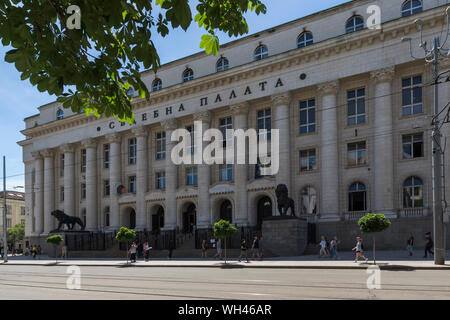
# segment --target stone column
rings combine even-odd
[[[75,174],[74,147],[70,144],[65,144],[60,147],[64,154],[64,209],[65,213],[71,216],[76,216],[75,211]]]
[[[147,155],[147,142],[148,132],[144,126],[134,128],[132,131],[134,135],[135,134],[137,142],[137,168],[136,177],[137,181],[136,200],[136,230],[142,231],[147,228],[147,215],[145,195],[147,191],[148,164]]]
[[[96,231],[98,227],[98,213],[97,200],[98,196],[97,191],[97,142],[93,139],[87,139],[82,141],[83,146],[86,150],[86,230],[91,231]]]
[[[24,161],[25,173],[25,192],[24,196],[25,200],[25,217],[21,217],[25,219],[25,234],[28,238],[33,232],[33,209],[32,204],[33,206],[33,180],[34,160]]]
[[[321,182],[322,186],[321,201],[320,220],[325,221],[339,221],[340,217],[339,212],[340,208],[339,203],[339,157],[338,136],[337,103],[338,81],[332,81],[318,85],[318,90],[322,98],[321,111],[321,124],[320,128],[321,144],[321,150],[320,154],[321,164]]]
[[[40,152],[33,152],[32,155],[34,157],[35,177],[35,182],[33,187],[35,195],[35,200],[34,213],[33,215],[35,219],[35,234],[39,235],[39,234],[43,233],[44,229],[43,213],[44,208],[43,207],[44,201],[43,197],[44,193],[44,163],[42,155]]]
[[[373,143],[374,153],[374,163],[373,167],[374,183],[374,204],[373,208],[376,213],[382,213],[391,218],[395,218],[396,216],[394,201],[394,166],[393,133],[392,92],[391,83],[395,72],[393,67],[388,67],[371,72],[370,76],[371,80],[375,82],[375,89],[374,96],[378,97],[374,102],[374,139]]]
[[[171,153],[172,149],[175,145],[175,142],[172,142],[171,139],[172,132],[177,129],[177,121],[174,119],[170,119],[162,122],[161,123],[166,135],[166,150],[165,159],[166,163],[165,170],[166,184],[165,197],[166,197],[165,201],[166,205],[165,214],[164,230],[175,230],[177,226],[177,205],[176,201],[177,181],[177,167],[173,162],[171,158]]]
[[[107,134],[106,138],[110,145],[110,169],[109,167],[110,177],[110,229],[115,230],[119,230],[120,225],[119,202],[118,204],[119,197],[116,191],[117,186],[121,183],[121,137],[118,133]]]
[[[291,97],[289,92],[288,92],[272,96],[272,108],[274,116],[274,128],[279,130],[279,155],[271,155],[272,157],[277,156],[279,157],[279,170],[276,176],[276,185],[285,184],[288,188],[290,197],[292,197],[293,188],[291,190],[291,179],[292,175],[291,166],[291,155],[290,150],[291,146],[290,141],[290,114],[289,109]]]
[[[206,164],[202,160],[202,164],[198,165],[198,199],[197,222],[197,229],[205,229],[211,227],[211,208],[209,190],[210,185],[211,181],[211,166]],[[210,111],[205,111],[194,114],[194,121],[202,121],[202,133],[209,129],[210,125]],[[203,152],[206,142],[202,141],[202,146],[196,146],[199,150],[199,151]]]
[[[248,213],[248,197],[247,193],[248,171],[248,164],[236,164],[236,157],[237,152],[236,147],[236,139],[233,140],[235,159],[233,175],[235,187],[235,191],[234,195],[235,201],[235,222],[237,226],[248,226],[249,222]],[[234,116],[234,121],[233,126],[234,130],[240,129],[247,130],[248,122],[248,111],[249,107],[247,101],[230,107]],[[248,144],[246,147],[246,155],[248,152]]]
[[[51,212],[55,210],[55,191],[54,168],[54,152],[49,149],[42,151],[44,158],[44,198],[43,210],[44,226],[44,233],[47,234],[54,229],[54,219],[52,215],[51,217]]]

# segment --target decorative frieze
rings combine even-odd
[[[247,102],[244,102],[230,106],[230,112],[231,110],[234,115],[247,115],[248,113],[249,107],[249,103]]]
[[[337,95],[339,86],[339,81],[337,80],[333,80],[335,81],[331,81],[323,83],[317,85],[317,89],[320,94],[323,95],[333,95],[331,94]]]
[[[132,129],[132,133],[137,137],[146,137],[148,136],[148,132],[145,126],[140,126]]]
[[[166,131],[172,131],[177,129],[178,127],[177,120],[175,119],[167,119],[169,120],[162,121],[161,124],[162,128]]]
[[[110,143],[120,143],[121,141],[121,135],[117,133],[110,133],[112,134],[108,134],[105,136],[107,141]]]
[[[271,98],[272,106],[276,107],[282,105],[287,106],[289,105],[291,100],[291,96],[290,92],[285,92],[280,94],[274,95]]]
[[[74,153],[75,149],[73,145],[74,144],[64,144],[60,146],[60,150],[64,153]]]
[[[370,74],[370,78],[375,81],[378,82],[390,82],[393,80],[395,73],[395,69],[394,65],[389,67],[383,68],[376,70],[372,71]]]
[[[87,139],[86,139],[82,141],[81,142],[82,146],[85,148],[95,148],[97,145],[97,141],[95,139],[91,138]]]

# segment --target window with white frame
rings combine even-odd
[[[194,75],[193,70],[188,68],[189,69],[186,69],[183,73],[183,82],[186,82],[190,81],[194,79]]]
[[[157,173],[156,174],[156,189],[163,190],[166,188],[166,181],[165,172],[159,172]]]
[[[356,89],[347,91],[347,125],[351,126],[352,125],[361,124],[366,122],[365,96],[365,88]]]
[[[317,169],[316,156],[316,150],[314,149],[310,149],[308,150],[304,150],[300,151],[300,170],[301,172],[312,171]]]
[[[221,165],[220,166],[220,181],[232,181],[233,177],[233,165],[231,164],[223,164]]]
[[[255,50],[254,55],[254,59],[257,61],[264,59],[268,57],[268,50],[267,46],[263,45],[259,45]]]
[[[160,91],[162,88],[162,80],[158,78],[157,78],[153,81],[152,86],[152,91],[155,92]]]
[[[347,21],[346,26],[346,33],[350,33],[358,31],[363,29],[364,27],[364,19],[360,16],[353,16]]]
[[[299,114],[300,124],[300,134],[302,134],[311,133],[316,131],[316,112],[315,99],[308,99],[310,100],[301,101],[299,105],[299,110],[300,116]]]
[[[232,129],[232,117],[227,117],[219,120],[219,129],[221,132],[224,139],[223,142],[223,148],[231,147],[233,142],[232,135],[228,133],[227,134],[227,129],[230,130]]]
[[[156,134],[156,160],[165,159],[166,147],[166,133],[164,132],[159,132],[157,133]]]
[[[197,185],[198,180],[197,179],[197,171],[198,173],[197,167],[190,167],[186,168],[186,184],[189,185],[193,185],[193,186]]]
[[[108,144],[104,144],[103,147],[103,157],[104,155],[103,162],[103,166],[105,169],[109,169],[110,163],[110,145]]]
[[[416,208],[422,208],[424,205],[423,182],[420,178],[413,176],[405,180],[403,186],[403,207],[411,209]]]
[[[257,111],[257,121],[258,137],[258,141],[272,140],[271,139],[271,108],[261,110]],[[266,129],[266,132],[261,131]]]
[[[308,31],[304,31],[298,38],[297,43],[297,47],[300,48],[308,46],[312,44],[313,44],[313,34],[310,32]]]
[[[403,2],[401,14],[402,12],[402,17],[410,16],[411,15],[422,12],[423,10],[422,2],[418,0],[408,0],[408,1]]]
[[[56,115],[56,119],[59,120],[63,119],[64,117],[64,111],[62,109],[58,109]]]
[[[413,134],[403,135],[402,138],[403,155],[403,159],[406,159],[419,158],[424,156],[423,133],[418,133],[420,134]]]
[[[128,147],[129,146],[128,151],[129,149],[128,156],[128,164],[132,165],[136,164],[137,146],[137,142],[136,138],[129,139]]]
[[[363,141],[362,142],[350,143],[348,145],[347,158],[347,162],[348,166],[354,166],[366,164],[366,143],[367,142]]]
[[[128,179],[128,183],[129,193],[136,193],[136,176],[129,176]]]
[[[406,116],[410,115],[421,114],[423,113],[423,107],[422,84],[422,76],[420,75],[406,78],[402,78],[402,116]]]
[[[228,70],[229,66],[229,62],[227,58],[223,57],[221,57],[217,62],[216,67],[216,71],[219,72]]]

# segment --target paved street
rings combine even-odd
[[[375,296],[365,287],[368,276],[365,270],[276,269],[243,269],[197,268],[156,268],[118,267],[81,267],[81,290],[68,290],[65,285],[68,278],[66,266],[15,266],[1,265],[0,270],[0,299],[184,299],[361,299],[450,299],[450,270],[381,271],[381,290],[376,290]]]

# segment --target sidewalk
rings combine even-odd
[[[345,252],[340,254],[340,260],[332,260],[328,258],[319,259],[317,255],[308,255],[296,257],[278,258],[266,259],[262,261],[238,262],[235,257],[228,258],[226,266],[222,260],[212,259],[151,259],[147,263],[141,259],[135,263],[126,265],[126,259],[76,259],[62,260],[58,259],[57,266],[66,266],[73,265],[95,267],[127,267],[131,266],[136,267],[180,267],[203,268],[268,268],[281,269],[285,268],[292,269],[364,269],[373,265],[373,261],[354,263],[353,261],[354,257],[352,252]],[[435,265],[432,257],[422,258],[422,252],[416,252],[414,257],[410,257],[403,251],[381,251],[376,253],[377,259],[377,265],[383,270],[450,270],[450,251],[447,251],[446,256],[448,262],[443,266]],[[44,256],[39,260],[33,260],[29,257],[21,256],[10,256],[7,265],[20,265],[55,266],[55,259]],[[372,254],[366,251],[366,256],[372,260]],[[1,260],[0,265],[5,264]]]

